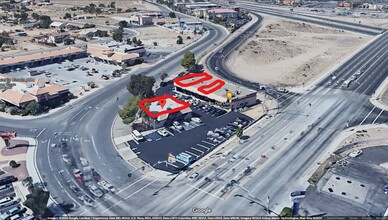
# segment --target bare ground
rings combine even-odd
[[[295,86],[304,84],[315,79],[323,73],[327,71],[362,45],[372,38],[370,37],[347,33],[332,29],[292,21],[284,20],[275,17],[265,16],[262,27],[257,33],[237,50],[233,52],[227,62],[227,66],[235,73],[244,79],[269,85]]]

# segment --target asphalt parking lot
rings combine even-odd
[[[139,158],[158,169],[167,171],[173,173],[179,172],[186,164],[178,161],[171,163],[166,163],[169,153],[176,155],[183,153],[190,155],[195,161],[205,156],[222,143],[235,134],[237,128],[247,126],[252,119],[238,112],[228,112],[216,107],[206,105],[186,96],[178,96],[177,98],[187,102],[192,102],[191,108],[193,113],[193,117],[197,117],[201,119],[200,123],[187,120],[185,122],[179,121],[182,126],[181,130],[177,129],[173,126],[165,128],[169,136],[164,137],[155,131],[145,135],[145,141],[139,142],[130,141],[128,142],[133,152],[137,154]],[[171,93],[177,95],[171,91],[171,84],[157,91],[156,96]],[[163,163],[158,163],[158,161]]]
[[[18,78],[42,78],[49,79],[51,82],[59,84],[69,88],[70,92],[74,92],[80,90],[82,86],[86,86],[88,82],[92,81],[99,85],[104,85],[110,82],[112,80],[105,80],[100,78],[103,74],[107,75],[111,75],[115,69],[121,69],[120,66],[111,65],[95,61],[91,58],[82,58],[80,59],[76,59],[72,61],[65,61],[61,63],[56,63],[39,67],[28,69],[23,69],[18,71],[14,71],[7,74],[11,77]],[[40,71],[44,71],[46,72],[39,75],[34,76],[30,76],[28,71],[32,70]],[[91,73],[92,75],[87,76],[87,71],[91,72],[94,67],[99,73]],[[73,68],[77,66],[77,68]]]
[[[380,146],[376,147],[366,148],[362,149],[363,154],[355,158],[348,157],[344,158],[345,163],[340,163],[343,165],[336,165],[326,173],[316,187],[310,186],[307,190],[306,197],[301,204],[300,213],[303,217],[307,212],[309,216],[313,215],[334,216],[382,216],[387,208],[388,194],[384,194],[384,186],[388,184],[388,170],[379,165],[388,162],[388,156],[386,153],[388,150],[388,146]]]

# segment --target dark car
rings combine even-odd
[[[388,194],[388,186],[387,184],[384,188],[384,193],[387,194]]]
[[[68,150],[68,146],[66,142],[64,141],[62,141],[60,145],[63,152],[67,152]]]
[[[6,176],[8,177],[1,178],[0,181],[0,186],[1,186],[14,182],[18,180],[15,176]]]

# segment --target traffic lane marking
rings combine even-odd
[[[215,198],[222,200],[224,200],[224,199],[220,197],[210,193],[206,191],[192,185],[188,184],[185,184],[191,187],[192,188],[204,193],[209,195]]]

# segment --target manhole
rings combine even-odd
[[[343,195],[346,195],[346,193],[344,192],[340,193]]]
[[[352,183],[352,181],[350,180],[348,180],[347,183]]]
[[[355,199],[359,199],[359,197],[355,196]]]
[[[340,180],[340,177],[336,177],[337,180]]]
[[[365,185],[364,184],[360,184],[361,187],[365,187]]]
[[[328,188],[329,192],[331,192],[332,194],[333,190],[332,188]]]

